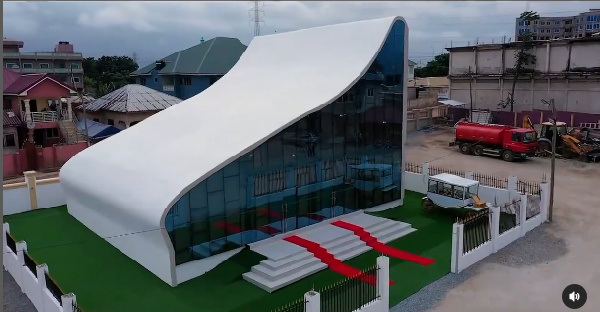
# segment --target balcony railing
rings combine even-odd
[[[171,92],[175,91],[175,89],[174,85],[164,85],[163,87],[163,91],[171,91]]]
[[[2,54],[4,58],[8,58],[29,57],[42,57],[46,58],[50,57],[63,58],[67,57],[78,58],[83,58],[83,54],[78,52],[70,53],[47,52],[6,52]]]
[[[81,68],[72,68],[74,69],[66,68],[24,68],[16,69],[16,68],[12,70],[14,70],[19,71],[24,74],[33,73],[39,73],[60,74],[83,74],[83,69]]]

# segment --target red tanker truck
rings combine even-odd
[[[484,124],[468,122],[459,122],[456,126],[455,140],[449,144],[451,146],[458,145],[462,154],[472,154],[478,156],[484,155],[500,157],[506,161],[512,161],[516,159],[523,159],[534,156],[538,145],[536,132],[532,129],[520,128],[502,125],[490,124]]]

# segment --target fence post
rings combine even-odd
[[[474,172],[472,171],[465,171],[465,178],[467,179],[474,180]]]
[[[429,171],[430,167],[429,163],[423,163],[422,166],[422,171],[423,185],[425,185],[424,189],[421,191],[425,193],[428,191],[428,187]]]
[[[16,247],[16,251],[17,261],[20,269],[14,272],[13,274],[17,274],[19,276],[12,276],[20,287],[22,292],[25,293],[24,285],[23,280],[23,271],[22,269],[25,264],[24,261],[24,252],[27,251],[27,246],[25,241],[19,241],[15,243]]]
[[[64,294],[61,298],[62,312],[74,312],[74,306],[76,303],[76,296],[72,293],[67,293],[69,294]]]
[[[523,237],[526,233],[526,229],[525,225],[527,218],[527,196],[528,195],[525,194],[521,195],[520,208],[519,206],[520,212],[519,218],[520,220],[520,236]]]
[[[3,248],[3,252],[7,252],[8,251],[7,238],[6,239],[7,233],[10,233],[10,230],[9,223],[3,223]]]
[[[500,208],[498,207],[492,207],[490,208],[491,214],[490,213],[491,219],[491,240],[493,251],[495,254],[498,250],[497,240],[499,236],[500,213]]]
[[[549,190],[549,183],[545,182],[541,182],[543,183],[540,183],[540,211],[542,218],[542,219],[545,223],[548,219],[549,215],[548,216],[549,210],[549,195],[550,197]]]
[[[461,269],[460,268],[460,257],[462,256],[463,244],[463,229],[464,225],[462,224],[454,223],[453,226],[452,240],[451,271],[453,273],[460,273]]]
[[[517,189],[518,180],[516,176],[509,176],[508,178],[507,189],[509,192],[512,191],[516,191]]]
[[[36,177],[36,172],[34,171],[26,171],[25,173],[24,171],[25,181],[29,190],[30,204],[30,210],[34,210],[38,208],[37,196]]]
[[[383,312],[389,311],[389,279],[390,281],[389,274],[389,258],[385,256],[379,256],[376,261],[377,266],[379,270],[379,273],[377,277],[377,287],[379,298],[384,304],[385,310],[380,310]]]
[[[320,299],[320,295],[318,292],[314,291],[310,291],[306,293],[305,292],[304,298],[306,303],[305,306],[305,312],[320,312],[320,306],[321,308]]]
[[[46,282],[45,275],[48,271],[48,266],[44,263],[45,264],[40,264],[36,266],[36,275],[38,283],[38,287],[37,292],[38,290],[39,305],[43,308],[45,304],[45,294],[44,290],[46,289]],[[43,312],[43,309],[42,311],[39,312]]]

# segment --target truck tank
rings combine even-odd
[[[510,126],[490,124],[483,124],[467,122],[459,122],[456,127],[456,140],[465,141],[485,143],[484,144],[502,145],[503,141],[503,137],[502,136],[504,131],[511,129]]]

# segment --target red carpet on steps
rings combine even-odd
[[[361,270],[357,269],[342,262],[341,260],[337,259],[323,247],[317,243],[294,235],[287,237],[283,239],[287,241],[305,248],[310,252],[314,254],[314,256],[329,266],[330,269],[345,276],[353,278],[358,278],[363,281],[372,285],[376,285],[376,276],[364,274]],[[392,285],[394,281],[390,281],[390,285]]]
[[[356,235],[369,246],[374,250],[386,255],[404,260],[415,262],[425,266],[435,262],[435,260],[427,258],[407,252],[403,251],[387,245],[379,241],[363,228],[357,225],[342,220],[338,220],[331,223],[333,225],[352,231]]]

